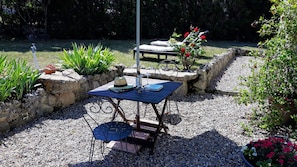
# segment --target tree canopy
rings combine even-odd
[[[80,0],[7,0],[0,0],[0,37],[4,38],[11,37],[21,37],[32,38],[42,35],[48,35],[53,38],[62,39],[97,39],[101,38],[118,39],[132,39],[135,35],[135,12],[136,0],[90,0],[86,1]],[[190,25],[199,26],[202,30],[210,30],[209,39],[226,40],[256,40],[258,36],[257,29],[250,26],[253,21],[257,20],[261,16],[266,16],[269,14],[270,2],[266,0],[192,0],[141,0],[141,38],[168,38],[174,30],[180,33],[184,33],[188,29]]]

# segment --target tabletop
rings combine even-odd
[[[113,98],[124,100],[129,100],[142,102],[146,103],[150,103],[157,104],[159,103],[170,95],[178,88],[183,84],[181,82],[177,82],[165,80],[143,78],[142,81],[151,84],[159,84],[163,85],[163,89],[159,91],[155,91],[143,90],[139,92],[138,90],[134,89],[131,90],[126,92],[117,93],[109,90],[109,86],[113,86],[113,81],[94,89],[88,92],[89,95],[93,95],[97,96]],[[126,78],[128,85],[132,85],[135,86],[135,77],[127,76],[123,76]]]

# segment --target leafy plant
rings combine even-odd
[[[250,126],[243,123],[240,124],[240,125],[243,129],[244,130],[244,134],[249,135],[247,136],[251,136],[253,132],[252,128]]]
[[[59,58],[63,60],[62,66],[67,69],[67,68],[71,68],[75,70],[78,74],[85,75],[90,75],[102,73],[108,70],[114,60],[114,56],[112,52],[107,48],[103,48],[103,46],[99,45],[98,45],[94,48],[91,44],[87,46],[83,45],[78,46],[76,43],[72,43],[73,50],[72,51],[68,51],[64,50],[63,55]]]
[[[271,12],[273,15],[268,21],[261,16],[259,22],[263,24],[259,32],[261,37],[269,37],[266,41],[258,43],[267,49],[261,54],[263,62],[260,64],[254,64],[252,67],[252,73],[249,77],[245,78],[246,82],[243,82],[247,89],[241,91],[241,102],[247,103],[256,102],[259,104],[259,114],[262,128],[269,129],[276,127],[278,125],[289,123],[293,119],[288,119],[287,115],[293,115],[297,113],[297,47],[297,20],[296,16],[297,10],[297,0],[280,1],[278,0],[270,0],[273,4],[271,7]]]
[[[38,70],[34,70],[29,66],[28,66],[26,62],[18,59],[16,60],[7,61],[6,57],[4,56],[0,56],[0,86],[1,84],[0,91],[0,101],[4,101],[9,99],[13,99],[20,100],[24,95],[32,90],[40,75],[39,71]]]
[[[200,32],[200,29],[197,27],[190,26],[190,28],[191,32],[187,32],[184,34],[184,38],[185,38],[181,44],[178,41],[177,43],[174,37],[178,37],[178,35],[174,32],[172,36],[171,37],[170,42],[171,44],[178,53],[178,56],[181,62],[183,63],[184,67],[185,70],[189,70],[187,66],[190,63],[194,62],[196,57],[197,58],[205,53],[205,52],[201,46],[202,44],[202,42],[206,42],[206,34],[205,36],[204,32]]]

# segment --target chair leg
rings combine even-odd
[[[92,159],[94,152],[95,138],[93,137],[92,136],[90,149],[89,156],[89,160],[92,164]]]
[[[134,145],[134,149],[135,149],[137,155],[139,155],[138,148],[137,144],[133,143],[132,144]],[[132,129],[131,136],[135,138],[136,137],[134,129],[133,131]],[[126,138],[126,140],[127,140],[127,139]]]
[[[104,143],[107,141],[100,141],[100,147],[102,157],[104,154],[105,148]]]
[[[96,141],[94,137],[92,137],[91,142],[91,144],[89,156],[89,162],[92,163],[92,159],[94,154],[95,146]],[[100,141],[102,140],[98,141],[100,142],[100,148],[98,148],[102,151],[100,151],[102,155],[103,156],[105,149],[104,145],[104,141]]]

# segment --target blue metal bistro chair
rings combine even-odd
[[[92,104],[98,107],[91,106],[89,110],[83,117],[90,129],[92,133],[91,143],[89,155],[89,160],[92,164],[93,153],[94,155],[95,145],[96,141],[100,141],[100,146],[101,154],[103,155],[105,147],[105,144],[110,142],[111,141],[120,141],[126,138],[132,133],[133,127],[131,126],[127,123],[118,121],[114,121],[116,115],[115,110],[113,110],[111,106],[105,107],[103,107],[103,103],[108,103],[108,102],[101,99],[96,102],[98,103]],[[109,119],[111,116],[111,121],[104,122],[103,118],[106,114],[110,114]],[[98,108],[95,111],[94,108]],[[122,146],[122,141],[121,144]]]

